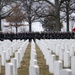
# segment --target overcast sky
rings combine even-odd
[[[39,22],[35,22],[37,23],[33,23],[32,25],[32,29],[35,33],[35,31],[40,31],[38,32],[43,31],[42,24]]]
[[[33,23],[32,24],[32,31],[35,32],[40,32],[44,30],[42,27],[42,24],[39,22],[35,22]],[[3,24],[2,29],[3,27],[3,31],[7,31],[8,29],[9,28],[4,28],[3,26],[7,25],[8,25],[10,24],[4,21],[6,20],[2,20],[2,26]],[[29,26],[26,26],[22,28],[25,28],[26,31],[29,31]],[[20,30],[18,31],[20,31],[22,27],[17,28]],[[13,28],[14,33],[15,32],[15,28]],[[11,30],[10,28],[9,31]],[[24,24],[26,24],[25,22]]]

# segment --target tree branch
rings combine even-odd
[[[51,5],[55,8],[55,5],[51,2],[48,0],[43,0],[45,1]]]

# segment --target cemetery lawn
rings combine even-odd
[[[1,66],[1,74],[0,75],[5,75],[5,67],[3,66]]]
[[[21,63],[21,66],[18,70],[18,75],[29,75],[29,71],[30,57],[31,48],[31,44],[30,42],[26,49],[26,51],[24,55],[23,59]],[[40,74],[38,75],[54,75],[50,73],[49,74],[49,69],[47,65],[46,64],[46,60],[45,62],[44,56],[41,51],[39,47],[36,45],[36,50],[37,56],[37,60],[39,68],[39,70]],[[2,73],[0,75],[5,75],[5,67],[2,67]]]
[[[29,64],[30,60],[30,57],[31,45],[29,44],[26,49],[26,51],[23,58],[22,63],[21,61],[21,66],[18,70],[18,75],[29,75],[29,66],[30,62]],[[5,67],[3,66],[1,67],[1,71],[2,73],[0,75],[5,75]],[[10,61],[11,60],[6,61],[9,63]],[[14,58],[13,56],[12,58]]]
[[[50,73],[49,72],[49,68],[46,64],[46,62],[44,58],[44,56],[39,47],[36,45],[36,48],[37,58],[39,69],[40,74],[38,75],[54,75]]]
[[[27,48],[22,61],[21,63],[21,67],[18,69],[18,75],[29,75],[29,70],[30,58],[31,47],[30,43],[27,47]]]

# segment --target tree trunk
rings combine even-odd
[[[0,16],[0,31],[2,31],[1,26],[1,13]],[[1,6],[1,0],[0,1],[0,8]],[[0,9],[0,14],[1,12],[1,7]]]
[[[66,1],[66,18],[67,28],[67,32],[69,32],[69,1]]]
[[[17,38],[17,22],[16,25],[15,29],[16,27],[16,40]]]
[[[16,24],[16,35],[17,33],[17,22]]]
[[[32,28],[31,24],[32,24],[31,18],[31,14],[32,8],[31,10],[32,0],[29,0],[29,2],[28,13],[29,25],[29,32],[32,32]]]
[[[56,14],[55,12],[56,16],[56,31],[61,31],[60,20],[60,8],[58,0],[55,0],[55,10]]]
[[[12,25],[11,27],[11,34],[12,32]]]
[[[56,31],[61,31],[60,20],[60,13],[58,11],[56,19]]]
[[[0,17],[0,31],[2,31],[1,24],[1,14]]]
[[[32,32],[32,28],[31,23],[32,25],[31,20],[32,19],[29,19],[29,32]]]

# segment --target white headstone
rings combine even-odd
[[[48,53],[48,59],[47,57],[48,61],[48,65],[49,65],[52,53],[50,50]]]
[[[54,41],[53,48],[53,53],[57,52],[56,51],[56,43]]]
[[[70,49],[70,55],[71,57],[74,56],[74,51],[73,47],[74,49],[73,45]]]
[[[11,63],[6,63],[5,70],[5,75],[13,75],[13,64]]]
[[[60,71],[62,68],[62,61],[55,61],[54,64],[54,75],[60,75]]]
[[[64,54],[64,67],[70,67],[70,56],[69,51],[65,51]]]
[[[24,55],[22,48],[21,48],[17,50],[19,51],[17,52],[20,52],[20,63],[22,61],[23,53]]]
[[[61,62],[64,58],[64,56],[63,51],[64,53],[63,49],[59,49],[59,60],[61,60]]]
[[[12,64],[13,62],[13,75],[17,75],[17,59],[16,58],[12,58],[11,61]]]
[[[34,75],[39,75],[39,66],[35,65],[34,66]]]
[[[4,46],[0,46],[0,55],[2,55],[3,47]]]
[[[75,75],[75,57],[74,55],[71,59],[71,66],[72,74]]]
[[[37,59],[37,57],[36,53],[32,53],[31,55],[31,59]]]
[[[11,49],[7,48],[9,50],[6,50],[6,60],[9,60],[10,58],[10,50]]]
[[[1,55],[0,57],[0,74],[1,72]]]
[[[20,53],[18,52],[15,53],[15,57],[17,60],[17,68],[21,67],[20,66]]]
[[[33,75],[33,66],[30,65],[29,68],[29,75]]]
[[[60,75],[72,75],[72,71],[69,69],[63,69],[60,71]]]
[[[2,66],[5,66],[6,62],[6,52],[4,50],[2,53]]]
[[[10,50],[10,56],[13,56],[13,47],[11,45]]]
[[[37,65],[37,60],[36,59],[32,59],[31,61],[30,59],[30,65],[33,65],[31,66],[36,65]]]
[[[49,67],[49,71],[50,73],[54,73],[54,62],[56,58],[55,59],[55,55],[51,55],[51,57]]]
[[[59,53],[60,45],[56,45],[56,54],[58,57]]]

